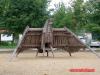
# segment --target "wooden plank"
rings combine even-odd
[[[53,32],[56,31],[65,31],[64,28],[52,28]]]
[[[36,48],[41,46],[38,44],[33,44],[35,45],[30,44],[32,45],[26,44],[21,46],[24,47],[31,47]]]
[[[42,28],[29,28],[29,31],[42,31],[44,29]]]
[[[28,36],[40,36],[41,34],[42,33],[38,34],[25,34]]]

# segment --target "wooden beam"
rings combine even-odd
[[[29,28],[29,31],[42,31],[44,29],[42,28]]]
[[[11,60],[14,56],[15,58],[17,54],[16,53],[22,42],[25,36],[25,35],[29,28],[29,26],[27,26],[26,29],[25,29],[22,37],[19,41],[16,48],[15,49],[12,55],[12,56]]]

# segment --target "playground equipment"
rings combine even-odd
[[[36,55],[37,57],[38,53],[43,53],[43,57],[44,55],[44,53],[47,52],[47,56],[49,55],[49,51],[51,51],[54,58],[54,55],[53,48],[59,48],[63,49],[68,52],[71,57],[71,53],[76,52],[83,48],[83,49],[87,48],[93,52],[95,55],[96,53],[96,56],[100,57],[96,52],[86,45],[81,41],[80,40],[77,36],[66,27],[62,28],[52,28],[52,20],[50,19],[48,19],[45,24],[43,28],[29,28],[29,26],[27,26],[24,32],[21,40],[19,40],[19,42],[16,48],[13,53],[13,56],[17,56],[20,52],[22,52],[27,49],[28,51],[28,48],[37,48],[37,52]]]

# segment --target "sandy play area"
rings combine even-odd
[[[90,52],[81,52],[73,53],[71,58],[70,56],[69,56],[67,52],[55,52],[54,55],[55,53],[55,58],[51,57],[53,56],[51,55],[48,57],[43,57],[40,53],[38,57],[35,57],[36,52],[32,52],[32,51],[30,52],[26,52],[22,53],[16,58],[11,62],[9,62],[10,56],[11,56],[11,52],[1,52],[0,55],[0,75],[100,75],[100,59],[98,59],[95,55]],[[95,72],[70,72],[69,69],[73,69],[74,68],[84,68],[95,69]]]

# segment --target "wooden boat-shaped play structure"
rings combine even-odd
[[[36,55],[37,57],[38,53],[43,53],[43,56],[45,52],[47,52],[47,56],[48,56],[48,52],[51,51],[54,58],[54,55],[53,48],[58,48],[58,49],[60,48],[68,52],[71,57],[71,53],[79,51],[81,49],[89,48],[88,49],[90,50],[99,57],[99,55],[93,50],[88,46],[86,45],[82,42],[80,40],[77,36],[66,27],[62,28],[52,28],[52,23],[51,19],[48,19],[45,24],[43,28],[30,28],[27,26],[25,30],[21,39],[21,41],[20,39],[16,48],[13,53],[13,57],[16,56],[21,52],[22,52],[27,49],[28,51],[28,48],[37,48],[37,52]]]

